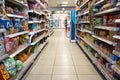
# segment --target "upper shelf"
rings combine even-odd
[[[119,1],[116,5],[116,6],[120,6],[120,2]]]
[[[40,29],[40,30],[29,32],[29,35],[32,35],[43,31],[47,29]]]
[[[95,28],[100,29],[112,31],[116,31],[120,30],[120,28],[116,27],[112,27],[102,26],[95,26]]]
[[[120,35],[114,35],[113,38],[118,39],[120,39]]]
[[[11,38],[14,37],[25,34],[29,33],[29,31],[22,31],[24,32],[13,33],[15,34],[13,34],[7,35],[5,36]]]
[[[86,0],[79,8],[81,8],[87,5],[89,1],[90,0]]]
[[[8,17],[20,18],[27,18],[27,17],[19,15],[11,14],[7,14]]]
[[[4,0],[6,1],[17,5],[24,8],[28,8],[28,5],[22,2],[23,1],[15,0]]]
[[[46,9],[45,8],[43,4],[40,0],[36,0],[40,5],[41,10],[42,9]]]
[[[101,0],[96,3],[95,2],[95,6],[99,6],[105,2],[105,0]]]
[[[116,23],[120,23],[120,19],[116,19],[115,22]]]
[[[107,40],[98,36],[94,35],[92,35],[93,37],[102,41],[110,45],[115,46],[116,44],[116,43],[109,40]]]
[[[77,24],[89,24],[91,22],[89,21],[81,21]]]
[[[45,20],[42,20],[38,21],[30,21],[27,23],[31,24],[36,23],[40,23],[45,22]]]
[[[120,11],[120,8],[116,7],[114,8],[103,11],[101,11],[95,14],[97,16],[106,14],[115,12]]]
[[[34,13],[40,15],[45,15],[45,13],[36,11],[34,10],[29,10],[26,12],[30,13]]]

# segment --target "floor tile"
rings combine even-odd
[[[92,66],[76,66],[76,71],[78,75],[93,75],[94,74],[95,75],[99,73],[93,68],[95,67]]]
[[[79,80],[104,80],[98,75],[79,75],[78,78],[79,76]]]
[[[72,75],[70,74],[75,75],[76,74],[74,66],[54,66],[53,74],[62,75]]]
[[[44,74],[48,75],[52,74],[52,70],[53,66],[45,66],[37,65],[35,66],[34,66],[32,70],[31,69],[30,74]]]
[[[24,80],[51,80],[51,75],[30,75],[32,74],[28,75],[26,79]]]
[[[78,80],[76,75],[53,75],[52,80]]]

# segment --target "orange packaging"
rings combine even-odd
[[[10,77],[9,73],[8,73],[6,68],[5,68],[4,64],[0,63],[0,80],[11,80]]]

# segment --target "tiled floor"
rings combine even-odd
[[[70,43],[69,39],[66,37],[63,29],[56,29],[53,35],[49,38],[49,42],[48,44],[45,48],[40,55],[38,59],[34,64],[31,69],[28,73],[25,79],[22,80],[102,80],[102,79],[89,61],[84,54],[77,45],[76,43]]]

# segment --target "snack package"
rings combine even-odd
[[[10,53],[9,54],[13,53],[17,50],[19,41],[19,37],[16,37],[12,38],[5,38],[5,47],[6,53]]]
[[[3,61],[3,62],[7,70],[12,77],[14,77],[16,74],[16,63],[14,59],[15,58],[9,58]]]
[[[3,63],[0,63],[0,80],[11,80],[10,77],[9,73],[8,73],[6,68],[5,67]]]
[[[18,71],[22,70],[23,66],[23,63],[19,60],[17,60],[16,63],[16,67],[17,71]]]

